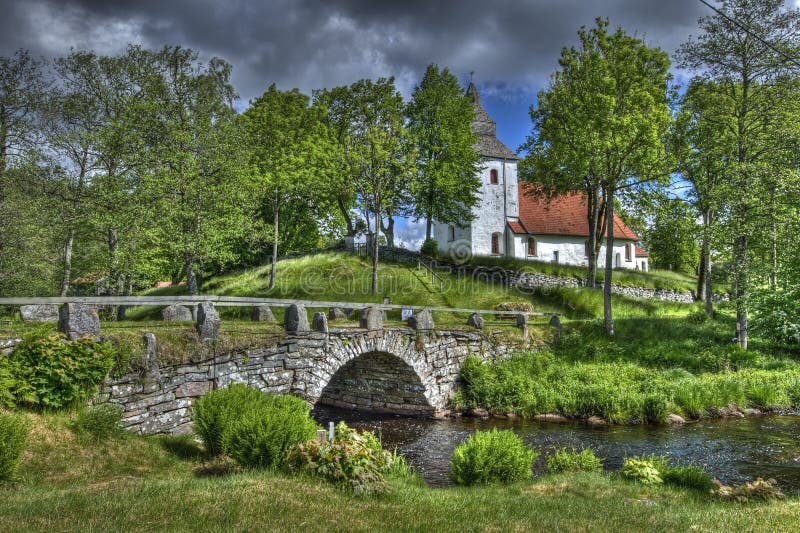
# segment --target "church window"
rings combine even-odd
[[[448,241],[451,242],[455,240],[455,229],[453,225],[448,226]]]
[[[495,255],[500,255],[500,233],[494,233],[491,237],[491,253]]]
[[[584,256],[588,258],[590,249],[589,248],[589,242],[587,239],[584,243]]]
[[[630,261],[632,261],[632,251],[633,245],[629,243],[625,247],[625,260],[629,262]]]
[[[537,243],[535,238],[531,236],[531,237],[528,238],[527,249],[528,247],[527,254],[529,256],[537,256]]]
[[[498,184],[498,173],[497,169],[491,169],[490,172],[490,183],[493,184]]]

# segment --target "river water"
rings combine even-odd
[[[557,448],[592,448],[603,460],[607,470],[616,470],[620,468],[625,457],[654,454],[668,456],[671,464],[697,464],[726,484],[740,483],[760,477],[776,479],[783,491],[800,495],[800,417],[775,415],[723,420],[705,421],[670,427],[642,426],[612,426],[593,428],[581,423],[558,424],[521,420],[492,419],[483,421],[469,418],[439,420],[370,414],[318,406],[314,411],[315,418],[327,428],[329,421],[337,422],[343,420],[352,427],[371,430],[380,436],[386,449],[397,449],[431,486],[449,485],[450,458],[455,447],[476,430],[487,430],[493,427],[513,429],[526,444],[542,452],[534,468],[535,475],[543,474],[547,455]]]

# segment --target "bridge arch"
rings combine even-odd
[[[373,412],[386,412],[425,415],[444,408],[448,399],[441,389],[441,376],[436,376],[434,357],[435,352],[413,333],[385,330],[381,332],[369,332],[349,338],[331,338],[324,363],[317,365],[315,383],[306,389],[306,398],[314,404],[329,405]]]

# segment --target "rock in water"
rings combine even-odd
[[[360,313],[360,327],[371,331],[383,329],[383,313],[378,307],[369,307],[368,308],[362,309]]]
[[[310,331],[306,309],[303,305],[297,304],[291,304],[286,311],[284,319],[284,327],[287,332],[300,333],[308,332]]]
[[[97,340],[100,333],[100,326],[99,317],[97,311],[94,307],[83,304],[72,303],[62,305],[59,312],[59,331],[65,333],[70,340],[75,340],[87,335]]]
[[[273,312],[269,306],[255,306],[252,308],[251,319],[252,321],[263,322],[276,322]]]
[[[161,316],[163,321],[189,321],[193,320],[191,311],[187,307],[179,305],[171,305],[161,310]]]
[[[58,305],[52,304],[43,304],[41,305],[26,305],[20,306],[20,315],[23,322],[59,322],[59,309]]]
[[[479,330],[482,330],[484,326],[484,319],[480,314],[476,313],[472,313],[469,318],[467,325],[475,328]]]
[[[316,312],[313,317],[312,322],[312,329],[317,332],[328,333],[329,329],[326,315],[322,312]]]
[[[220,323],[220,317],[212,303],[204,302],[198,306],[197,315],[197,322],[196,326],[201,342],[208,343],[212,343],[216,341]]]
[[[419,331],[431,331],[435,327],[431,311],[428,309],[424,309],[411,316],[408,320],[408,326]]]

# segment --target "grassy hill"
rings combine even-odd
[[[588,319],[602,317],[602,295],[599,291],[574,288],[550,288],[533,291],[523,291],[448,273],[440,273],[444,283],[431,283],[429,276],[415,267],[399,263],[381,262],[379,273],[379,290],[377,296],[371,293],[371,259],[344,253],[326,253],[279,262],[277,268],[277,281],[274,289],[268,290],[270,265],[225,274],[207,280],[200,289],[203,294],[331,301],[380,303],[384,296],[388,296],[392,304],[493,310],[497,304],[508,302],[529,302],[536,312],[558,313],[570,318]],[[614,296],[615,312],[620,318],[639,316],[684,315],[696,308],[690,305],[634,299]],[[147,294],[185,294],[185,286],[149,290]],[[131,318],[154,317],[152,310],[136,309],[129,314]],[[245,315],[249,310],[229,308],[224,311],[229,317]],[[466,317],[458,315],[458,322]],[[646,272],[637,275],[647,277]],[[449,317],[441,316],[447,322]]]

